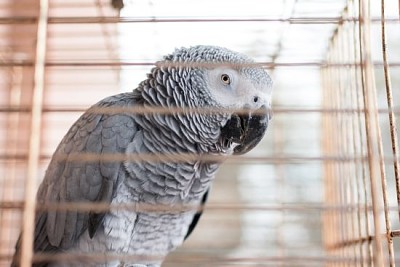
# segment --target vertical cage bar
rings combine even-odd
[[[28,170],[26,182],[25,199],[25,203],[23,219],[22,246],[21,259],[21,267],[27,267],[32,266],[33,254],[33,239],[34,229],[35,207],[36,201],[35,197],[36,187],[36,182],[39,162],[40,142],[41,133],[42,111],[44,84],[44,75],[46,51],[48,14],[48,0],[40,0],[40,7],[38,21],[37,37],[34,74],[34,81],[31,116],[31,127],[29,148],[28,161]]]
[[[346,242],[349,231],[347,224],[347,211],[343,208],[346,201],[346,178],[344,175],[345,166],[343,162],[338,161],[328,162],[324,162],[326,194],[325,197],[326,204],[333,208],[325,212],[325,229],[324,242],[329,256],[338,258],[343,260],[337,262],[333,261],[327,266],[347,266],[350,264],[348,251],[346,247],[340,245]],[[343,124],[343,115],[339,110],[342,108],[341,101],[344,83],[341,79],[344,71],[339,67],[329,66],[322,70],[324,90],[323,97],[323,105],[325,109],[337,110],[337,112],[328,113],[323,115],[324,139],[324,151],[329,155],[344,156],[342,147],[341,145],[344,137],[341,125]],[[330,48],[328,52],[327,59],[328,63],[338,63],[343,56],[340,50],[342,29],[340,26],[336,31],[331,40]]]
[[[397,196],[398,207],[400,208],[400,180],[399,152],[397,134],[396,117],[394,113],[393,95],[390,75],[390,71],[388,62],[387,47],[386,37],[385,8],[385,0],[381,0],[381,33],[382,51],[383,65],[385,86],[386,92],[388,111],[389,123],[390,129],[390,133],[392,152],[394,160],[393,165],[396,184],[396,188]],[[400,210],[399,208],[399,221],[400,219]]]
[[[286,255],[286,250],[284,237],[285,227],[285,211],[282,211],[280,215],[279,222],[277,229],[276,240],[277,250],[278,256],[284,259]],[[284,150],[284,142],[285,132],[281,123],[278,122],[274,124],[273,140],[274,138],[274,154],[282,157]],[[283,198],[284,194],[285,184],[285,167],[283,162],[279,161],[274,165],[276,176],[275,174],[276,183],[278,186],[277,190],[281,193],[277,195]],[[284,205],[284,200],[282,199],[277,199],[281,206]],[[276,266],[285,266],[284,261],[280,261]]]
[[[367,149],[371,196],[372,200],[372,208],[374,227],[374,252],[373,258],[375,266],[384,266],[382,242],[381,239],[381,233],[380,220],[379,220],[381,208],[378,187],[379,168],[382,180],[383,179],[381,166],[382,158],[380,142],[380,135],[377,109],[376,102],[376,96],[375,79],[371,53],[370,36],[370,4],[369,0],[360,0],[359,12],[360,14],[360,32],[361,36],[360,41],[360,47],[362,72],[362,80],[363,98],[365,109],[365,126],[367,141]]]
[[[346,157],[347,140],[346,139],[347,135],[344,129],[346,129],[345,120],[345,114],[340,111],[345,109],[345,101],[344,97],[345,91],[345,67],[336,68],[337,72],[337,82],[338,86],[336,90],[335,109],[338,110],[337,115],[337,119],[338,123],[337,127],[338,131],[337,138],[338,141],[336,145],[339,157]],[[340,205],[341,219],[341,226],[343,233],[341,242],[344,243],[350,239],[351,231],[349,227],[349,222],[350,220],[347,205],[349,202],[348,194],[349,184],[348,175],[346,171],[347,163],[344,161],[338,161],[338,177],[341,181],[341,201]],[[341,24],[338,29],[335,61],[338,62],[343,62],[345,48],[343,45],[343,41],[345,33],[344,24]],[[343,266],[349,266],[350,264],[349,260],[351,256],[351,247],[345,246],[342,248],[344,260]]]
[[[13,240],[11,230],[15,216],[15,212],[11,210],[1,210],[0,212],[0,235],[2,238],[2,242],[0,245],[0,251],[5,254],[9,253],[9,249],[10,245]],[[16,201],[14,189],[16,185],[18,163],[15,158],[11,158],[7,163],[7,167],[6,177],[3,177],[4,181],[1,185],[3,193],[2,201]],[[20,115],[19,111],[14,113],[10,113],[7,117],[7,142],[6,151],[13,157],[16,157],[18,149],[18,141],[15,137],[19,136],[18,129],[20,121]],[[10,74],[11,78],[10,85],[10,93],[9,102],[12,107],[19,107],[21,103],[22,85],[22,67],[18,66],[13,66]]]
[[[354,163],[351,161],[345,161],[346,171],[346,180],[348,181],[347,190],[348,199],[347,204],[350,205],[347,211],[348,215],[348,224],[350,229],[348,239],[351,240],[358,240],[360,236],[357,236],[357,219],[355,207],[356,207],[356,189],[357,191],[354,169]],[[354,149],[353,145],[355,142],[353,130],[353,113],[343,113],[344,125],[342,132],[343,132],[345,138],[344,153],[345,157],[354,157]],[[342,105],[345,110],[352,110],[352,94],[354,91],[351,74],[351,66],[347,66],[342,69],[343,92],[342,90]],[[346,20],[343,24],[343,34],[341,43],[342,49],[341,48],[342,53],[341,62],[347,62],[351,57],[351,47],[349,43],[351,32],[350,22]],[[348,248],[351,255],[351,262],[350,266],[354,266],[357,264],[358,254],[357,245],[354,245]],[[349,3],[343,13],[344,18],[349,18]]]
[[[355,58],[356,62],[361,63],[355,67],[356,84],[357,88],[356,92],[357,108],[357,126],[359,138],[359,154],[363,159],[366,154],[365,148],[366,146],[366,134],[363,129],[365,129],[365,117],[362,113],[365,109],[363,101],[363,78],[362,74],[363,70],[362,59],[362,49],[361,40],[362,38],[361,23],[360,19],[354,25],[354,44]],[[367,265],[372,265],[373,253],[373,249],[371,235],[371,224],[369,218],[369,213],[370,197],[368,193],[369,182],[367,178],[368,170],[368,163],[365,159],[360,161],[361,181],[363,191],[361,195],[364,203],[360,203],[362,212],[362,218],[364,222],[364,227],[366,244],[362,246],[366,248],[366,254],[367,258],[363,260]],[[354,17],[360,18],[360,8],[361,2],[359,1],[353,1],[354,5]]]
[[[399,172],[398,149],[398,145],[396,123],[396,118],[394,114],[393,107],[393,98],[389,67],[388,64],[387,46],[386,39],[385,14],[385,0],[381,0],[381,33],[382,51],[383,63],[384,77],[387,101],[388,111],[390,130],[390,135],[392,147],[392,152],[394,160],[393,164],[394,170],[394,174],[396,183],[396,187],[398,207],[400,207],[400,176]],[[384,207],[386,228],[386,232],[388,244],[389,254],[390,266],[395,266],[394,252],[390,218],[389,213],[389,207],[387,197],[386,179],[382,181],[384,201]],[[400,209],[399,211],[399,220],[400,218]]]
[[[357,208],[358,230],[358,237],[360,241],[365,237],[370,236],[369,230],[368,209],[367,210],[368,200],[365,163],[362,159],[365,153],[363,148],[364,146],[364,138],[362,128],[362,121],[361,110],[363,109],[361,100],[359,67],[356,64],[351,71],[351,79],[353,83],[352,97],[353,97],[352,105],[356,110],[356,111],[352,120],[353,122],[354,154],[356,157],[354,161],[356,171],[355,176],[357,180]],[[353,62],[359,62],[358,54],[359,42],[358,28],[356,22],[352,22],[352,31],[349,37],[349,46],[352,47],[352,54],[350,58]],[[361,266],[368,265],[371,261],[372,253],[371,245],[369,241],[367,245],[363,243],[359,244],[360,258],[360,262]],[[358,17],[356,4],[353,0],[349,0],[348,3],[351,7],[350,15],[354,17]],[[365,253],[364,248],[367,247],[367,252]]]
[[[351,172],[351,177],[353,177],[353,188],[354,186],[352,202],[353,222],[353,240],[362,240],[363,237],[361,219],[362,219],[361,212],[361,197],[362,187],[360,182],[361,178],[359,167],[362,163],[358,158],[361,156],[359,152],[360,148],[359,142],[362,137],[359,133],[357,125],[358,112],[351,112],[349,115],[349,129],[351,132],[350,136],[352,141],[350,156],[355,158],[350,163],[352,167]],[[357,87],[357,68],[354,66],[350,66],[347,73],[349,81],[349,88],[348,92],[349,96],[349,102],[348,107],[353,110],[357,110],[357,93],[356,95]],[[346,58],[352,62],[356,62],[356,56],[357,51],[355,47],[357,40],[355,37],[355,22],[352,21],[347,22],[346,45],[348,48],[348,54]],[[355,266],[364,266],[364,261],[363,244],[362,243],[354,245],[355,261]],[[354,16],[354,4],[352,0],[348,0],[347,3],[347,8],[346,17]]]

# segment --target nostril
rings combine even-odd
[[[256,103],[259,101],[259,97],[258,96],[254,96],[253,98],[253,102]]]

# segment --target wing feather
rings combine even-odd
[[[185,240],[188,238],[193,231],[195,227],[196,227],[201,217],[203,212],[202,209],[200,211],[196,212],[190,225],[189,226],[188,230],[184,239]],[[203,195],[201,203],[201,207],[203,208],[208,198],[209,190]]]
[[[113,161],[108,161],[101,159],[86,162],[74,159],[73,156],[82,153],[98,154],[113,153],[124,153],[128,143],[132,141],[138,129],[135,119],[133,114],[123,113],[108,113],[100,114],[97,110],[101,108],[124,107],[141,104],[139,93],[131,92],[109,97],[99,102],[82,115],[65,136],[56,150],[50,163],[44,179],[38,191],[37,197],[39,206],[44,204],[83,202],[103,202],[110,203],[120,180],[118,176],[122,162],[117,160]],[[36,216],[34,251],[49,252],[66,249],[72,246],[84,231],[88,230],[92,238],[104,218],[104,213],[93,212],[87,213],[80,210],[59,210],[39,211]],[[20,242],[16,244],[16,258],[20,253]],[[36,266],[46,266],[47,263],[35,265]],[[12,266],[16,266],[15,259]]]

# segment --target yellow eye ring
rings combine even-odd
[[[231,80],[229,76],[230,75],[224,74],[221,75],[221,80],[225,85],[229,85],[231,82]]]

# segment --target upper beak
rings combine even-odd
[[[269,120],[271,119],[271,113],[270,109],[265,106],[260,107],[262,108],[251,112],[249,109],[249,113],[233,114],[231,118],[221,130],[221,137],[229,143],[235,143],[239,144],[234,148],[234,155],[239,155],[247,153],[251,150],[260,142],[264,135],[267,129]]]

